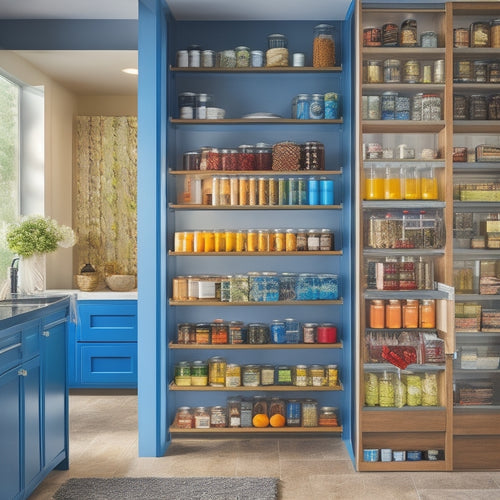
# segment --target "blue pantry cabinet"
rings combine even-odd
[[[69,384],[70,388],[137,388],[137,300],[77,300],[77,322],[68,344]]]
[[[353,139],[352,78],[354,37],[353,6],[342,20],[186,21],[173,19],[165,2],[139,2],[139,111],[138,234],[139,276],[150,276],[139,282],[139,455],[144,456],[162,456],[175,430],[171,425],[178,406],[225,405],[228,396],[279,396],[284,399],[313,398],[321,405],[338,407],[342,428],[328,431],[340,433],[352,453],[353,427],[352,381],[354,361],[352,289],[352,233]],[[179,187],[194,173],[182,172],[183,153],[204,147],[233,148],[241,144],[276,143],[284,141],[296,142],[319,141],[325,145],[325,171],[316,173],[334,181],[334,206],[259,206],[221,207],[185,205],[178,200]],[[207,274],[223,275],[245,273],[253,271],[338,273],[341,284],[339,301],[255,303],[240,304],[172,300],[172,281],[175,276]],[[260,387],[238,390],[204,388],[183,390],[173,385],[175,362],[207,358],[221,354],[227,361],[242,364],[338,364],[341,386],[334,389],[275,386],[264,392]],[[335,345],[236,345],[202,347],[176,344],[177,324],[185,322],[209,322],[215,319],[269,322],[291,317],[301,322],[333,322],[338,327],[339,343]],[[175,231],[212,230],[219,229],[330,228],[335,236],[335,251],[319,255],[303,252],[250,254],[242,252],[215,254],[181,254],[173,250]],[[306,68],[268,68],[237,70],[176,68],[176,52],[194,43],[216,51],[241,45],[265,50],[269,33],[282,33],[287,36],[289,52],[306,52]],[[341,95],[341,120],[290,120],[292,98],[300,93],[320,93],[335,92]],[[226,109],[225,120],[179,120],[178,94],[183,92],[207,93],[213,95],[216,106]],[[327,69],[312,68],[313,27],[326,22],[335,26],[336,67]],[[280,115],[282,119],[272,121],[241,119],[246,114],[266,111]],[[310,176],[309,172],[275,172],[276,176]],[[267,432],[292,432],[292,428],[263,430]],[[261,429],[239,429],[260,435]],[[315,427],[307,432],[325,432]]]
[[[2,404],[0,414],[0,441],[2,451],[0,455],[0,500],[26,499],[53,468],[68,469],[68,408],[65,358],[69,304],[67,299],[50,306],[26,313],[18,321],[3,320],[0,338],[0,400]],[[4,327],[6,321],[11,322]]]

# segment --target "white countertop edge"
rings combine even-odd
[[[102,290],[90,292],[85,292],[78,289],[52,289],[50,290],[46,290],[46,294],[63,294],[76,295],[78,300],[137,300],[138,295],[137,290],[130,291],[126,292],[119,292],[108,290]]]

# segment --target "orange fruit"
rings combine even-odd
[[[254,427],[263,428],[268,426],[269,424],[269,419],[267,415],[265,414],[257,414],[253,417],[252,422]]]
[[[277,413],[277,414],[272,415],[270,419],[270,425],[273,427],[284,427],[285,425],[285,417],[282,415]]]

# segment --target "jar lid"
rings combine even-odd
[[[182,406],[178,408],[178,411],[190,411],[191,409],[191,407],[187,406]]]

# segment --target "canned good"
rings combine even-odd
[[[286,339],[285,322],[278,320],[273,320],[270,326],[270,330],[271,338],[272,342],[278,344],[282,344],[286,343]]]
[[[454,28],[453,31],[453,46],[456,48],[464,48],[470,46],[470,39],[469,30],[466,28]]]

